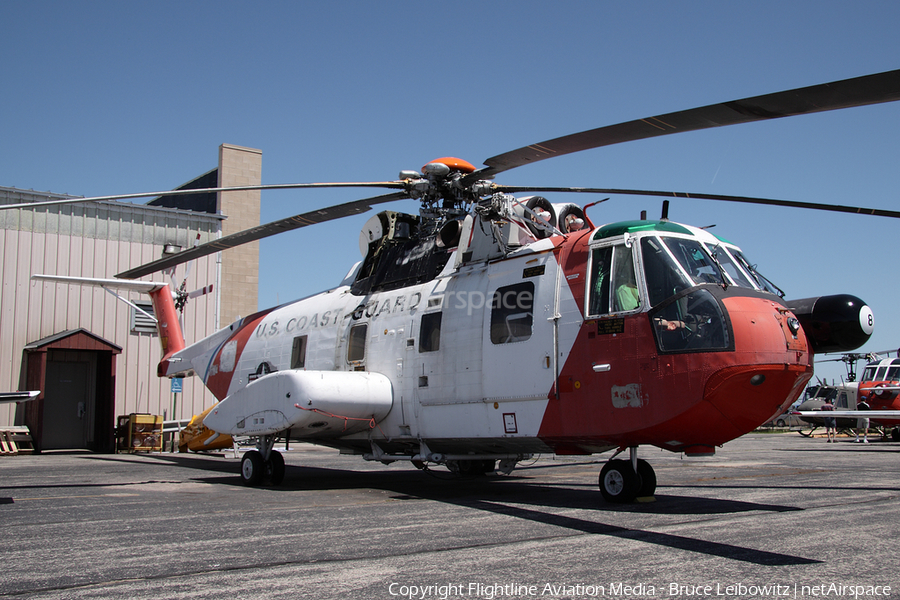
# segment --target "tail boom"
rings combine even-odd
[[[157,329],[162,348],[162,357],[157,370],[159,377],[165,377],[182,369],[173,368],[172,356],[185,348],[185,342],[172,291],[168,283],[114,279],[110,279],[49,275],[32,275],[33,280],[100,287],[109,290],[126,303],[135,306],[117,294],[114,290],[132,291],[149,294],[157,323]]]

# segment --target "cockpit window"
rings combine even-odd
[[[893,381],[900,380],[900,366],[891,366],[888,370],[886,380]]]
[[[635,275],[633,256],[631,246],[623,245],[614,246],[613,259],[613,285],[615,290],[614,307],[615,312],[622,312],[640,309],[641,301]]]
[[[642,298],[635,273],[633,253],[631,245],[619,244],[620,245],[596,248],[592,251],[591,282],[589,301],[589,315],[602,315],[617,312],[627,312],[639,310],[642,305]]]
[[[753,279],[757,286],[761,289],[766,291],[783,297],[784,293],[780,289],[759,273],[756,270],[747,260],[741,252],[733,248],[732,252],[736,260]]]
[[[693,280],[697,284],[707,283],[724,284],[723,276],[720,268],[700,243],[692,239],[667,237],[662,239],[673,255]]]
[[[748,277],[734,261],[726,248],[720,245],[716,245],[709,248],[711,256],[716,260],[734,284],[740,287],[753,289],[754,287]]]
[[[725,350],[731,347],[731,340],[726,319],[721,307],[707,288],[697,288],[651,310],[649,314],[651,321],[655,326],[658,347],[661,352],[679,352]]]
[[[642,256],[644,271],[648,292],[648,300],[651,307],[694,285],[687,278],[663,246],[659,237],[644,237],[641,241]]]
[[[875,375],[877,368],[875,365],[865,367],[865,368],[861,377],[861,381],[865,382],[866,381],[875,381]]]

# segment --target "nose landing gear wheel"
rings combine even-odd
[[[599,474],[599,486],[604,499],[612,503],[628,503],[633,501],[641,491],[642,485],[641,476],[633,470],[629,461],[614,459],[607,462]]]

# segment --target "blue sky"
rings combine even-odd
[[[723,2],[407,2],[79,1],[5,0],[0,3],[0,82],[0,185],[87,196],[171,189],[214,167],[221,142],[262,149],[264,183],[387,180],[440,156],[459,156],[475,164],[501,152],[581,130],[729,100],[900,68],[900,3],[879,1]],[[633,142],[554,159],[501,174],[497,183],[651,189],[744,195],[899,209],[900,102]],[[676,199],[669,212],[672,220],[701,226],[716,224],[715,233],[740,245],[761,271],[794,298],[852,292],[868,302],[876,314],[876,332],[865,350],[900,348],[900,326],[896,306],[898,273],[892,264],[900,223],[892,219]],[[289,233],[261,244],[260,308],[334,286],[359,257],[357,237],[365,216]],[[353,190],[312,191],[271,191],[262,195],[263,222],[374,194]],[[636,218],[642,208],[657,216],[662,202],[654,198],[615,197],[589,214],[596,223]],[[845,374],[841,363],[824,363],[816,374],[830,379]],[[398,203],[392,208],[415,212],[415,203]]]

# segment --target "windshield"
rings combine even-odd
[[[734,249],[732,251],[736,260],[750,275],[753,279],[757,286],[761,289],[780,296],[783,297],[784,293],[776,286],[763,276],[747,261],[742,252]]]
[[[754,287],[747,275],[743,272],[730,255],[727,248],[719,245],[710,248],[713,259],[717,261],[733,283],[741,287],[749,288],[753,289]]]
[[[865,367],[861,381],[895,381],[900,380],[900,366],[896,358],[888,364],[883,363],[869,365]]]
[[[724,281],[721,268],[698,241],[692,239],[668,237],[662,239],[672,254],[696,284],[711,283],[722,285]]]
[[[893,381],[900,380],[900,366],[893,366],[889,368],[887,375],[886,380]]]
[[[876,364],[865,367],[865,368],[861,377],[861,381],[865,382],[866,381],[874,381],[877,368]]]

